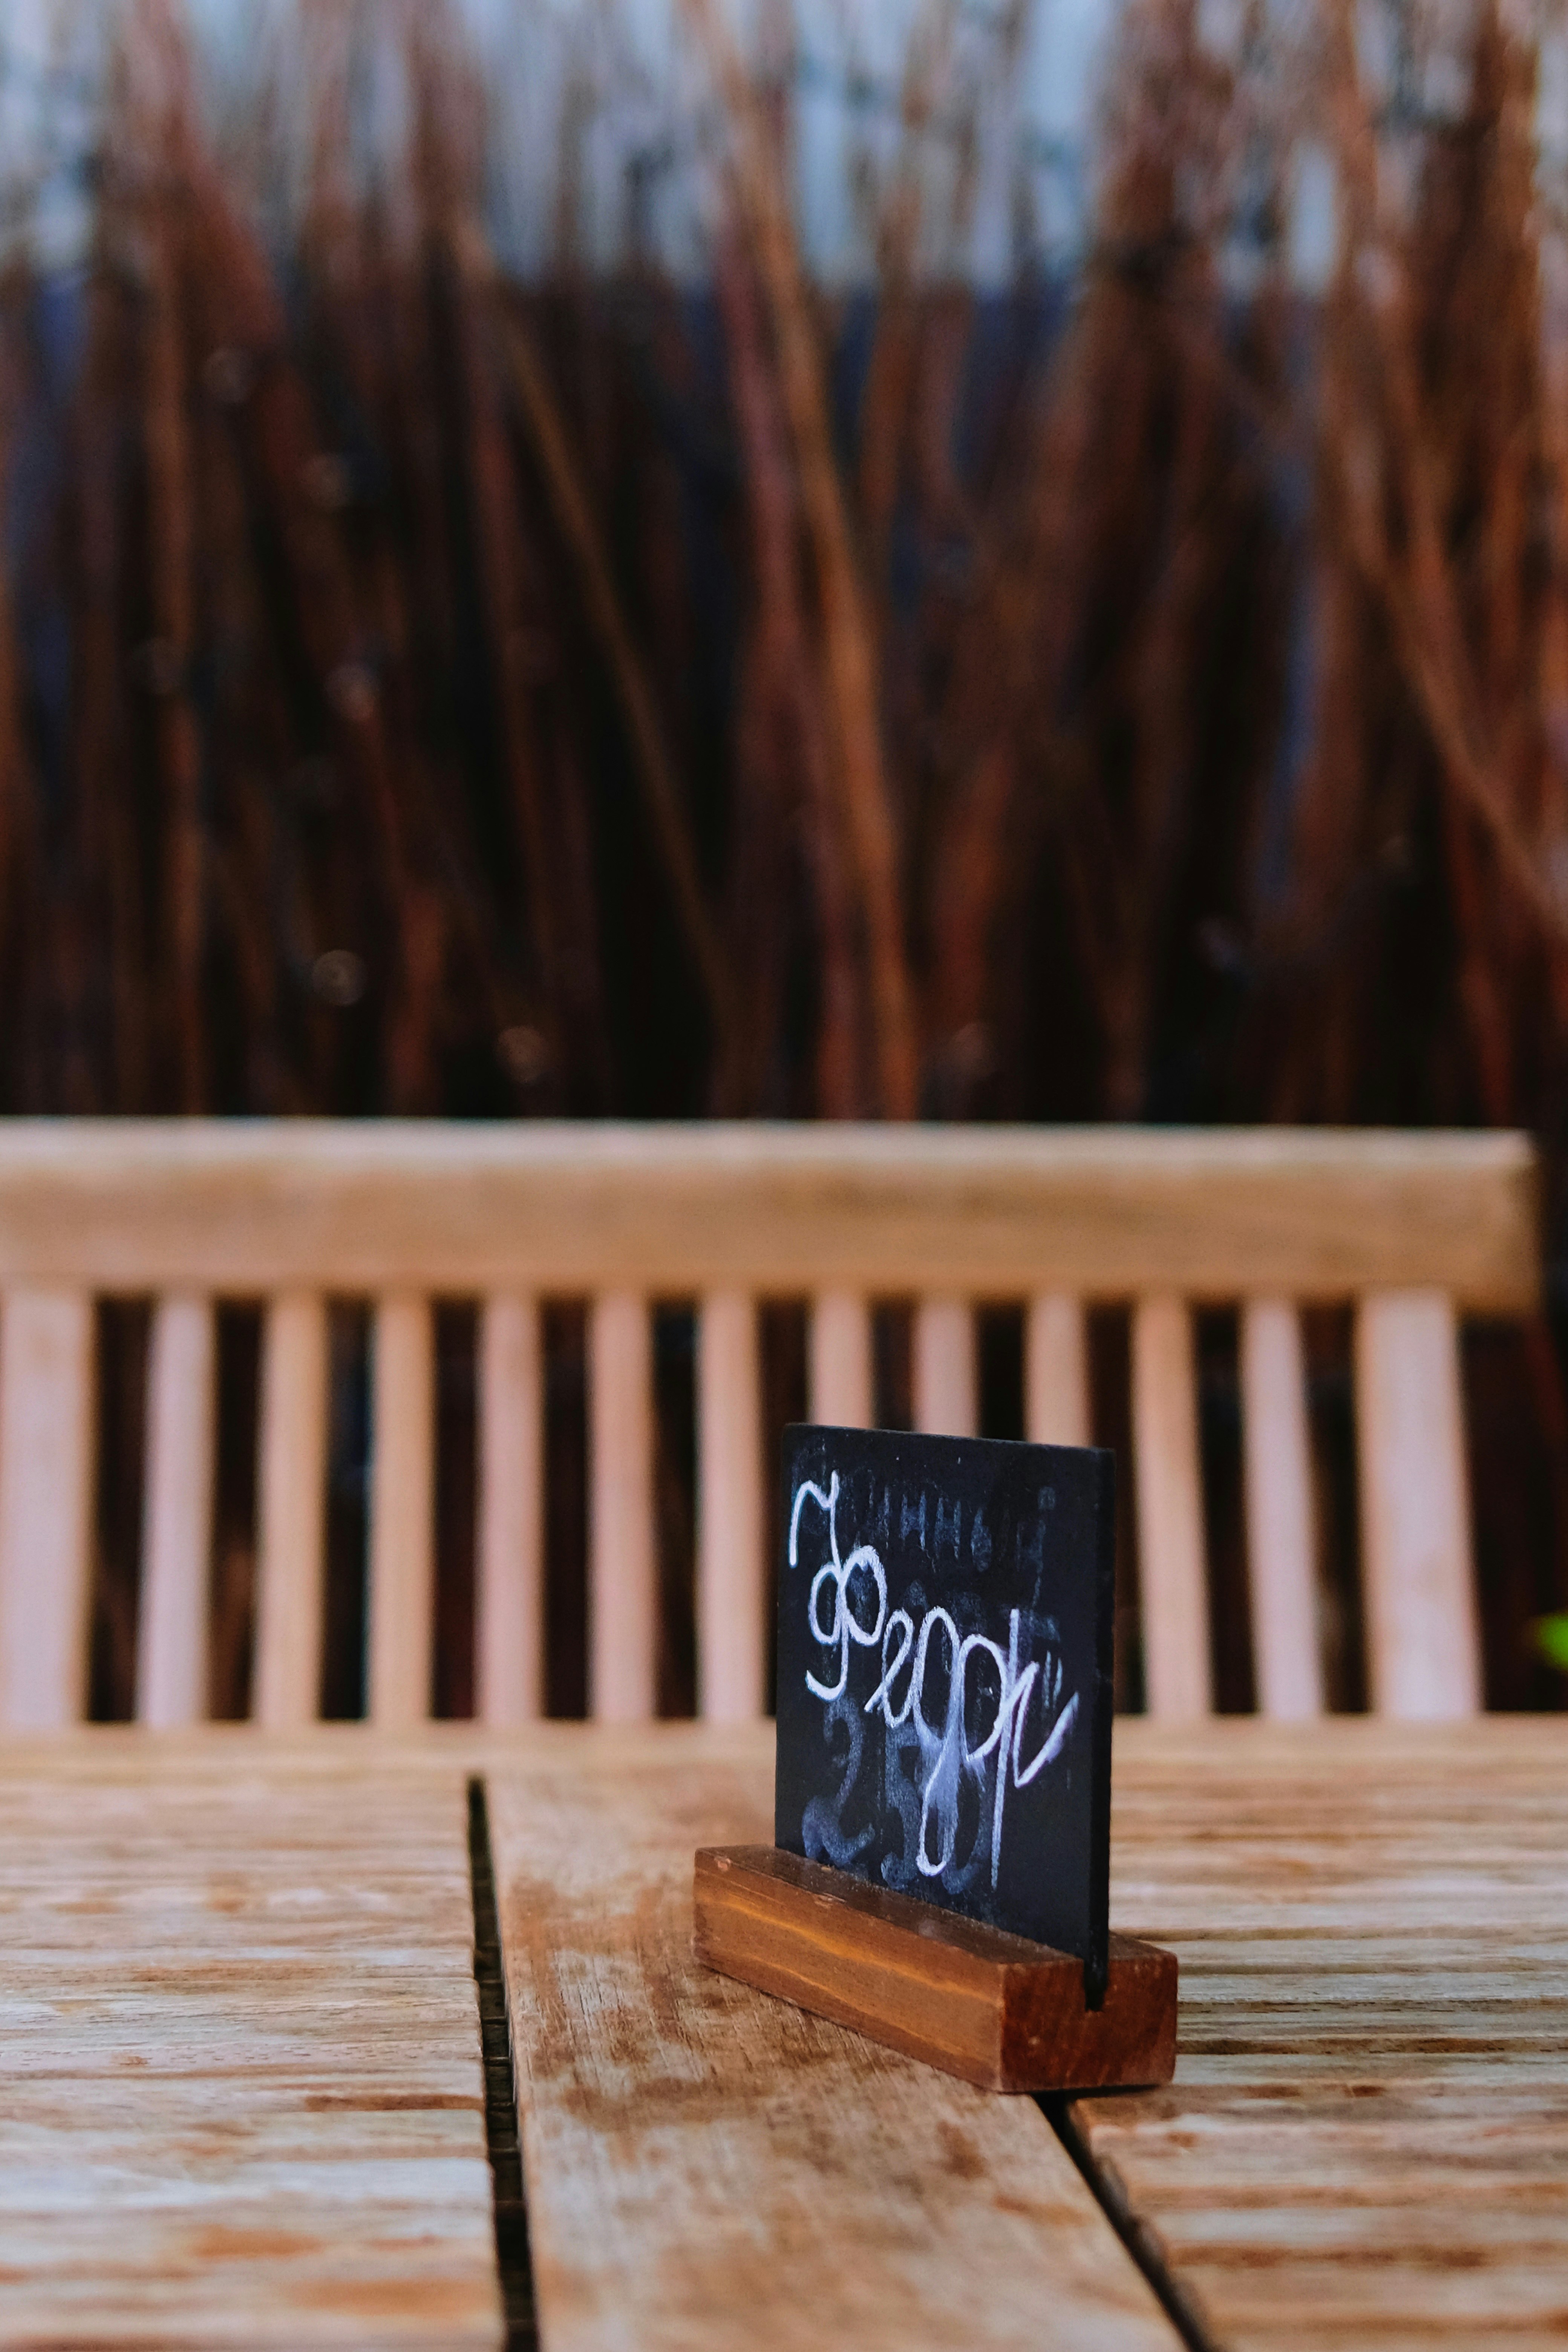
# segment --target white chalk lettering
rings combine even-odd
[[[950,1610],[932,1604],[916,1621],[905,1607],[889,1611],[886,1570],[875,1548],[861,1543],[841,1557],[837,1521],[840,1481],[835,1472],[826,1491],[805,1481],[794,1495],[788,1542],[788,1565],[798,1566],[801,1517],[808,1500],[826,1517],[828,1555],[813,1575],[805,1601],[810,1635],[826,1652],[837,1652],[837,1680],[826,1681],[806,1671],[805,1687],[837,1712],[847,1691],[852,1647],[879,1648],[880,1675],[858,1713],[879,1713],[889,1732],[911,1724],[921,1750],[921,1791],[914,1861],[921,1876],[941,1879],[955,1864],[963,1775],[981,1782],[992,1772],[988,1873],[993,1889],[998,1883],[1006,1793],[1030,1786],[1066,1750],[1079,1716],[1079,1694],[1062,1697],[1062,1663],[1053,1644],[1039,1657],[1024,1657],[1021,1611],[1010,1612],[1008,1648],[976,1632],[963,1635]],[[1034,1752],[1026,1762],[1024,1731],[1032,1705],[1042,1721]],[[847,1801],[859,1756],[857,1738],[837,1809]],[[925,1511],[922,1495],[917,1528],[923,1549]],[[906,1532],[913,1531],[907,1502],[902,1508]],[[945,1533],[939,1499],[936,1529]],[[861,1578],[858,1615],[854,1579]],[[908,1670],[900,1698],[895,1687]]]
[[[840,1648],[838,1681],[826,1685],[806,1672],[806,1688],[824,1701],[835,1700],[846,1690],[851,1643],[872,1647],[881,1639],[887,1603],[886,1576],[880,1559],[871,1545],[858,1546],[846,1559],[840,1559],[836,1521],[839,1480],[834,1472],[826,1495],[812,1482],[804,1482],[795,1497],[791,1519],[788,1557],[791,1568],[797,1564],[799,1523],[805,1501],[814,1498],[827,1517],[830,1556],[815,1575],[808,1597],[808,1622],[814,1638],[826,1648]],[[854,1616],[850,1582],[858,1572],[870,1576],[878,1602],[875,1623],[868,1628]],[[826,1584],[833,1589],[833,1617],[826,1627],[819,1622],[818,1597]]]

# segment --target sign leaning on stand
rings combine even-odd
[[[1172,1955],[1108,1931],[1114,1600],[1114,1458],[1101,1451],[801,1425],[785,1432],[780,1557],[774,1847],[706,1852],[696,1858],[696,1949],[704,1962],[994,2088],[1036,2090],[1165,2081],[1173,2070],[1176,1966]]]

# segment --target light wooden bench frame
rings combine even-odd
[[[1395,1717],[1463,1715],[1480,1704],[1457,1318],[1529,1313],[1539,1295],[1535,1158],[1522,1136],[1310,1131],[12,1122],[0,1136],[0,1725],[37,1727],[77,1720],[84,1708],[92,1527],[95,1300],[109,1294],[153,1297],[137,1715],[166,1726],[203,1714],[215,1440],[215,1301],[263,1301],[254,1714],[277,1727],[314,1716],[321,1673],[329,1297],[374,1302],[368,1692],[374,1719],[402,1727],[427,1713],[431,1670],[435,1445],[432,1300],[480,1302],[477,1705],[491,1723],[536,1713],[542,1690],[543,1491],[541,1299],[590,1300],[590,1696],[595,1714],[630,1720],[652,1711],[657,1639],[650,1302],[688,1298],[699,1307],[699,1702],[705,1716],[742,1718],[762,1710],[766,1652],[757,1300],[808,1297],[810,1412],[847,1424],[871,1417],[871,1301],[914,1297],[914,1404],[920,1427],[964,1433],[976,1426],[975,1303],[1023,1301],[1027,1433],[1077,1443],[1089,1434],[1084,1309],[1101,1299],[1131,1305],[1135,1491],[1148,1706],[1172,1720],[1207,1713],[1212,1691],[1191,1311],[1205,1302],[1240,1306],[1247,1547],[1259,1706],[1278,1717],[1322,1710],[1300,1305],[1352,1302],[1368,1648],[1373,1706]]]

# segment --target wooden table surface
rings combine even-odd
[[[1113,1805],[1112,1917],[1177,1950],[1183,1970],[1176,2083],[1161,2095],[1079,2103],[1074,2115],[1102,2172],[1157,2231],[1166,2259],[1219,2343],[1262,2347],[1561,2346],[1568,2339],[1568,1720],[1494,1718],[1436,1732],[1349,1720],[1291,1733],[1234,1721],[1178,1740],[1128,1727]]]
[[[1563,2344],[1568,2326],[1568,1723],[1496,1720],[1430,1733],[1346,1720],[1291,1732],[1247,1721],[1182,1733],[1118,1725],[1112,1920],[1175,1948],[1184,1971],[1177,2081],[1164,2093],[1081,2101],[1053,2119],[1030,2101],[992,2098],[691,1966],[689,1862],[696,1844],[764,1839],[772,1816],[768,1733],[547,1727],[503,1739],[450,1728],[396,1741],[342,1728],[281,1744],[241,1729],[168,1738],[104,1732],[0,1749],[0,2345],[502,2345],[474,1973],[467,1783],[485,1785],[516,2051],[535,2296],[546,2347],[1100,2347]]]
[[[331,1775],[247,1740],[174,1741],[131,1737],[0,1751],[0,2343],[35,2345],[362,2344],[475,2347],[497,2341],[495,2258],[475,2004],[465,1779],[337,1743]]]

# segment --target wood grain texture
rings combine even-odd
[[[1119,1726],[1112,1835],[1112,1919],[1176,1950],[1183,1995],[1176,2075],[1169,2090],[1074,2109],[1088,2141],[1205,2313],[1215,2341],[1239,2352],[1415,2352],[1415,2347],[1561,2346],[1568,2304],[1568,1723],[1498,1718],[1427,1728],[1341,1717],[1298,1728],[1232,1721],[1181,1733],[1131,1721]]]
[[[159,1728],[199,1720],[208,1713],[207,1669],[216,1398],[216,1334],[213,1302],[205,1297],[172,1293],[155,1303],[150,1335],[141,1602],[136,1656],[136,1714],[139,1720]]]
[[[770,1747],[764,1727],[744,1738],[675,1727],[489,1773],[489,1807],[517,2061],[536,2295],[548,2351],[727,2352],[739,2342],[770,2352],[854,2344],[860,2352],[907,2352],[919,2346],[1173,2349],[1174,2336],[1037,2107],[998,2099],[695,1965],[690,1949],[692,1853],[700,1843],[765,1839],[771,1816]]]
[[[635,1292],[611,1292],[592,1302],[589,1337],[590,1421],[589,1705],[592,1715],[606,1722],[637,1721],[654,1715],[657,1661],[657,1556],[653,1484],[652,1325],[647,1299]]]
[[[1381,1713],[1407,1719],[1445,1719],[1476,1713],[1481,1703],[1479,1645],[1471,1557],[1469,1499],[1457,1326],[1451,1299],[1440,1292],[1373,1295],[1360,1302],[1355,1321],[1354,1368],[1367,1647],[1373,1706]]]
[[[489,1725],[510,1725],[542,1714],[545,1691],[543,1379],[540,1307],[531,1295],[494,1294],[485,1301],[480,1321],[479,1382],[479,1527],[476,1587],[476,1685],[479,1717]]]
[[[874,1418],[872,1335],[868,1305],[863,1295],[841,1290],[819,1291],[812,1300],[808,1337],[807,1410],[809,1418],[826,1426],[871,1427]]]
[[[395,1741],[363,1727],[321,1727],[285,1743],[226,1727],[164,1736],[85,1729],[0,1751],[0,2333],[48,2345],[493,2343],[496,2323],[460,1839],[463,1778],[487,1775],[520,2063],[533,2240],[547,2352],[604,2346],[910,2347],[1174,2344],[1037,2109],[989,2096],[689,1965],[691,1853],[703,1843],[766,1839],[772,1758],[768,1727],[540,1725],[506,1733],[438,1725]],[[1177,2071],[1163,2091],[1078,2102],[1071,2111],[1097,2164],[1221,2343],[1238,2352],[1386,2352],[1562,2344],[1568,2198],[1568,1722],[1494,1717],[1436,1727],[1369,1719],[1118,1726],[1112,1923],[1171,1947],[1183,1971]]]
[[[58,1728],[80,1719],[86,1695],[86,1653],[95,1470],[95,1316],[91,1299],[79,1290],[22,1287],[7,1291],[0,1315],[0,1727],[9,1729]]]
[[[1112,1938],[1105,2000],[1098,2011],[1085,2010],[1082,1962],[985,1924],[973,1922],[771,1846],[700,1849],[695,1857],[693,1950],[700,1962],[984,2088],[1006,2093],[1095,2089],[1169,2082],[1176,2051],[1177,1968],[1173,1957],[1125,1936]]]
[[[1280,1720],[1306,1720],[1323,1712],[1323,1686],[1317,1612],[1317,1570],[1305,1370],[1299,1315],[1285,1299],[1247,1299],[1242,1310],[1240,1338],[1245,1506],[1256,1690],[1259,1712]]]
[[[912,1343],[913,1402],[916,1428],[927,1433],[969,1436],[978,1434],[979,1415],[976,1341],[973,1311],[967,1301],[955,1297],[922,1296],[916,1304]]]
[[[1212,1703],[1209,1625],[1192,1322],[1184,1300],[1159,1293],[1138,1301],[1132,1317],[1132,1411],[1138,1563],[1146,1709],[1165,1721],[1190,1720],[1208,1713]]]
[[[1025,1339],[1025,1417],[1026,1436],[1032,1443],[1082,1446],[1092,1443],[1086,1321],[1082,1301],[1068,1294],[1047,1292],[1032,1297],[1027,1306]]]
[[[474,1295],[502,1286],[569,1292],[621,1286],[682,1296],[726,1286],[788,1295],[806,1288],[1014,1297],[1046,1289],[1121,1298],[1155,1288],[1228,1301],[1248,1291],[1339,1300],[1370,1287],[1448,1286],[1464,1307],[1517,1313],[1535,1306],[1539,1289],[1536,1160],[1525,1136],[1324,1130],[941,1129],[932,1126],[429,1124],[7,1121],[0,1139],[0,1283],[72,1283],[111,1291],[205,1286],[243,1296],[297,1286],[368,1293],[407,1286]]]
[[[463,1781],[459,1772],[410,1772],[383,1752],[375,1770],[340,1748],[331,1771],[294,1772],[252,1745],[216,1771],[162,1741],[100,1747],[59,1775],[35,1749],[0,1759],[0,2336],[11,2346],[273,2348],[496,2347],[501,2343],[473,1979]]]
[[[426,1297],[392,1293],[377,1301],[373,1342],[373,1417],[367,1652],[369,1715],[383,1728],[405,1729],[424,1718],[430,1707],[434,1600],[435,1409],[432,1313]]]
[[[293,1292],[269,1299],[264,1317],[258,1474],[258,1581],[253,1711],[260,1724],[271,1729],[293,1728],[313,1720],[320,1706],[323,1618],[328,1421],[328,1329],[325,1302],[317,1292]]]
[[[698,1469],[697,1656],[699,1712],[712,1720],[742,1720],[763,1715],[766,1704],[767,1631],[765,1621],[761,1383],[755,1307],[744,1292],[710,1293],[701,1303],[698,1336]]]

